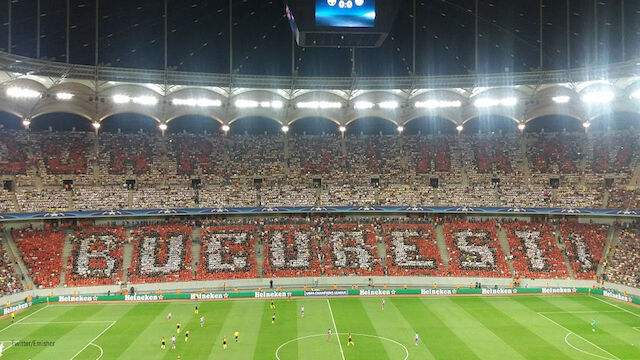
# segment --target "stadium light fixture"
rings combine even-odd
[[[637,90],[632,93],[631,92],[630,98],[636,100],[640,100],[640,90]]]
[[[102,125],[98,122],[93,122],[92,125],[95,130],[98,130],[101,126]]]
[[[414,104],[415,108],[437,109],[440,108],[458,108],[462,106],[462,102],[458,100],[451,101],[441,100],[428,100],[424,101],[418,101]]]
[[[284,106],[283,102],[278,100],[270,101],[260,101],[260,102],[253,100],[240,99],[235,101],[235,106],[240,109],[255,108],[267,108],[280,109]]]
[[[397,129],[398,133],[402,133],[405,129],[404,126],[398,126]]]
[[[302,109],[341,109],[342,107],[342,103],[338,102],[320,101],[311,101],[307,102],[298,102],[296,105],[297,108]]]
[[[341,126],[340,125],[339,130],[341,133],[345,133],[347,129],[345,126]]]
[[[511,107],[517,105],[518,99],[514,97],[509,97],[507,98],[498,99],[492,98],[483,98],[475,100],[474,106],[478,108],[484,108],[500,106],[505,107]]]
[[[159,125],[159,129],[164,132],[165,131],[166,131],[168,127],[167,124],[163,123]]]
[[[358,101],[354,104],[354,108],[357,110],[365,110],[372,109],[375,105],[374,103],[366,101]]]
[[[28,99],[37,98],[41,96],[41,93],[37,91],[25,88],[15,87],[9,87],[6,91],[6,93],[8,97],[17,98]]]
[[[459,133],[463,131],[464,127],[462,125],[458,125],[456,128],[456,129]]]
[[[256,108],[260,105],[259,104],[257,101],[249,100],[236,100],[235,102],[235,106],[238,108],[242,109],[249,108]]]
[[[65,92],[59,92],[61,93],[56,93],[56,98],[59,100],[65,101],[67,100],[71,100],[74,96],[73,94]]]
[[[155,105],[158,103],[158,99],[152,96],[148,96],[130,97],[126,95],[118,94],[112,97],[114,103],[119,104],[123,104],[132,103],[142,105]]]
[[[605,90],[603,91],[597,91],[585,93],[582,97],[582,101],[589,104],[604,104],[609,103],[615,98],[615,94],[609,90]]]
[[[27,127],[28,128],[31,124],[31,123],[30,119],[24,119],[22,122],[23,126]]]
[[[525,123],[519,123],[518,126],[517,126],[520,131],[524,131],[526,127]]]
[[[225,124],[221,127],[222,131],[224,131],[226,134],[229,130],[230,132],[230,126],[226,124]]]
[[[583,124],[582,124],[585,129],[588,129],[590,127],[591,123],[587,121],[588,122],[583,122]]]
[[[158,103],[158,99],[152,96],[142,96],[138,97],[135,97],[131,98],[131,101],[136,104],[145,105],[155,105]]]
[[[177,98],[172,100],[172,104],[176,106],[181,106],[204,107],[218,107],[222,106],[222,101],[218,100],[203,98],[194,99],[196,98],[183,99]]]
[[[554,96],[553,98],[552,96],[552,101],[558,104],[565,104],[570,102],[571,98],[570,96]]]
[[[378,104],[378,106],[382,109],[389,110],[393,110],[398,108],[399,107],[399,103],[396,101],[386,101]]]
[[[285,125],[281,127],[282,132],[286,134],[287,133],[288,133],[290,129],[289,126]]]

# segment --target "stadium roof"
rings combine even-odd
[[[415,74],[420,75],[440,75],[529,71],[533,69],[553,70],[615,63],[637,57],[640,49],[640,2],[626,0],[477,0],[464,0],[415,0],[415,15],[412,0],[399,0],[400,10],[392,32],[382,48],[356,50],[355,72],[360,76],[406,76],[413,71],[414,17],[415,21]],[[156,69],[164,69],[164,3],[159,0],[9,0],[0,2],[0,50],[30,57],[62,61],[68,60],[77,64],[95,64],[96,3],[98,3],[98,62],[104,66]],[[279,0],[167,0],[167,24],[168,68],[184,71],[229,73],[229,4],[232,3],[233,55],[233,72],[239,74],[266,75],[291,75],[291,32],[284,16],[283,2]],[[294,57],[294,68],[299,76],[351,76],[351,49],[296,49]],[[478,41],[477,53],[475,46],[476,33]]]

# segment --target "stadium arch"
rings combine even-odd
[[[172,115],[166,119],[166,123],[169,124],[174,121],[178,120],[185,117],[197,117],[206,118],[222,125],[224,124],[224,121],[220,118],[212,114],[206,112],[192,111],[182,111],[184,112],[179,112]]]
[[[88,132],[93,131],[92,123],[92,119],[85,115],[70,111],[51,111],[40,113],[31,117],[31,122],[30,129],[33,131],[47,131],[49,127],[54,131],[69,131],[73,130],[83,132]]]
[[[148,131],[152,133],[156,133],[160,130],[158,126],[161,122],[158,118],[152,115],[141,112],[123,111],[112,113],[101,118],[100,121],[101,126],[100,131],[114,132],[120,129],[126,133],[136,132],[143,128],[143,131]],[[130,116],[135,120],[130,122],[130,119],[125,119],[126,116]]]
[[[266,115],[244,115],[232,119],[228,124],[230,127],[230,133],[233,134],[245,134],[244,133],[256,135],[267,133],[268,134],[276,134],[281,133],[282,122],[276,118]]]
[[[223,124],[221,120],[209,115],[199,114],[187,114],[183,115],[180,115],[167,120],[166,124],[168,125],[167,131],[170,133],[180,133],[184,131],[188,133],[204,133],[205,131],[209,134],[219,132]]]
[[[8,129],[15,130],[22,129],[22,116],[9,111],[0,110],[0,125],[2,125],[3,129]]]
[[[604,113],[594,117],[590,121],[591,125],[589,129],[591,131],[626,130],[633,128],[640,128],[640,112],[632,112],[621,111],[617,112]]]
[[[290,133],[296,134],[319,135],[323,133],[335,134],[339,133],[340,122],[338,120],[324,116],[309,116],[305,117],[300,117],[292,120],[287,124],[290,128]]]
[[[409,135],[418,134],[438,134],[439,131],[444,134],[455,134],[458,123],[449,117],[437,115],[425,115],[411,118],[403,124],[404,128],[404,133]]]
[[[384,135],[390,135],[397,134],[397,129],[398,123],[389,117],[375,116],[359,116],[348,121],[345,125],[347,134],[353,135],[354,134],[376,135],[380,133]]]
[[[517,130],[517,125],[519,124],[519,120],[514,117],[503,114],[491,113],[487,114],[483,114],[474,116],[464,121],[463,126],[464,128],[462,132],[466,134],[475,134],[480,133],[484,134],[501,132],[506,133],[515,133]]]
[[[527,126],[524,132],[562,132],[565,130],[569,132],[584,132],[583,121],[574,115],[562,114],[563,113],[557,114],[552,113],[536,117],[527,121]]]

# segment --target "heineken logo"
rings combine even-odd
[[[125,301],[154,301],[163,300],[163,296],[161,295],[125,295]]]
[[[556,294],[571,293],[575,293],[577,292],[576,288],[542,288],[542,293],[545,294]]]
[[[28,303],[25,303],[9,307],[4,309],[4,311],[3,315],[6,315],[16,311],[22,310],[27,308],[31,306],[33,304],[30,302],[26,302]]]
[[[396,294],[395,290],[368,290],[364,289],[366,290],[360,290],[359,295],[364,296],[391,296]]]
[[[439,296],[446,295],[454,295],[458,292],[457,291],[452,289],[421,289],[421,295],[435,295]]]
[[[482,294],[489,295],[504,295],[517,294],[517,289],[482,289]]]
[[[61,302],[89,302],[96,301],[98,300],[97,296],[59,296],[58,301]]]
[[[190,299],[193,300],[199,300],[197,299],[204,300],[217,300],[226,299],[229,297],[228,293],[206,293],[200,294],[194,293],[190,295]]]
[[[612,298],[618,300],[628,302],[632,302],[632,298],[624,295],[619,293],[606,290],[603,290],[603,295],[606,297]]]
[[[254,295],[255,298],[282,298],[287,297],[291,293],[274,291],[275,292],[255,292]]]

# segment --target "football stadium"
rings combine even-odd
[[[435,359],[640,359],[640,0],[0,0],[0,325],[0,359],[141,359],[410,360]]]

